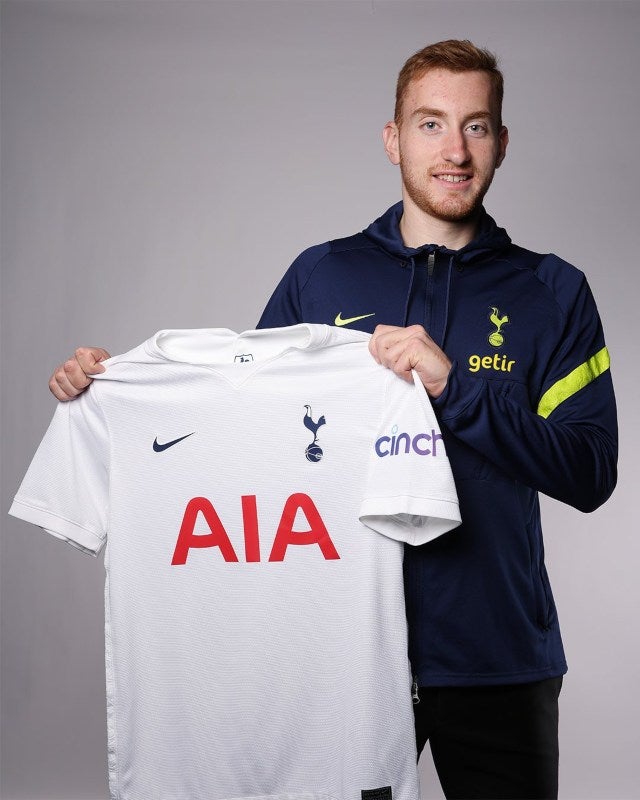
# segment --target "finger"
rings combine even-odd
[[[407,327],[395,327],[387,326],[385,330],[380,330],[378,334],[373,333],[377,347],[385,348],[397,343],[414,339],[418,339],[427,342],[432,341],[426,330],[421,325],[414,325]]]
[[[408,341],[399,342],[387,349],[384,355],[382,363],[400,377],[408,381],[412,380],[411,371],[421,359],[420,347],[425,348],[425,344],[412,339]]]
[[[110,358],[109,353],[102,348],[88,347],[80,347],[75,352],[75,358],[80,367],[85,375],[99,374],[105,371],[105,367],[100,362]]]
[[[64,402],[77,396],[92,381],[82,371],[75,360],[69,360],[56,369],[50,379],[49,384],[50,390],[58,400]],[[70,378],[70,374],[74,377],[75,385]]]
[[[428,335],[418,331],[415,335],[391,345],[385,352],[381,363],[389,368],[400,377],[408,381],[412,380],[411,372],[415,370],[427,391],[433,397],[439,396],[445,388],[451,367],[451,362],[444,352],[438,347]]]
[[[378,325],[375,330],[369,345],[370,351],[378,363],[382,363],[384,359],[384,352],[391,347],[410,338],[418,337],[427,340],[430,338],[423,327],[419,325],[414,325],[406,327]]]
[[[421,326],[412,326],[408,328],[400,328],[381,335],[376,345],[376,351],[378,362],[389,368],[396,363],[401,354],[406,350],[426,349],[435,348],[435,344]]]
[[[54,373],[49,380],[49,388],[51,392],[59,401],[64,402],[71,399],[65,392],[61,387],[58,379]]]
[[[378,363],[381,363],[380,358],[381,341],[393,331],[403,330],[397,326],[391,326],[382,324],[376,325],[376,327],[369,341],[368,347],[371,354]]]
[[[68,360],[64,363],[63,368],[66,377],[68,381],[75,390],[81,391],[84,389],[91,383],[92,379],[76,358]],[[102,367],[102,371],[104,371],[104,367]],[[97,370],[94,370],[94,375]]]
[[[399,331],[405,330],[405,328],[398,326],[383,324],[377,324],[372,335],[374,339],[390,332]]]

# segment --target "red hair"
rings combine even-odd
[[[498,111],[498,122],[501,126],[501,114],[504,86],[503,74],[498,67],[496,56],[488,50],[476,47],[470,40],[452,40],[434,43],[418,51],[407,60],[399,73],[396,90],[396,98],[394,120],[400,126],[403,100],[410,82],[421,77],[430,69],[445,69],[452,72],[483,71],[487,73],[491,80]]]

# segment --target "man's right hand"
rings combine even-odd
[[[49,381],[49,389],[59,401],[66,401],[74,399],[86,389],[92,381],[91,376],[105,371],[105,367],[100,363],[110,357],[109,353],[102,348],[88,347],[80,347],[75,352],[74,356],[56,368]]]

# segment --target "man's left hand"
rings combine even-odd
[[[407,381],[412,381],[411,370],[416,371],[430,397],[435,399],[444,391],[452,364],[448,357],[435,343],[422,326],[414,325],[406,328],[386,325],[377,325],[369,344],[369,350],[376,361],[394,372]]]

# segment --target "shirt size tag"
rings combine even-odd
[[[391,786],[365,790],[361,790],[361,800],[392,800],[392,791]]]

